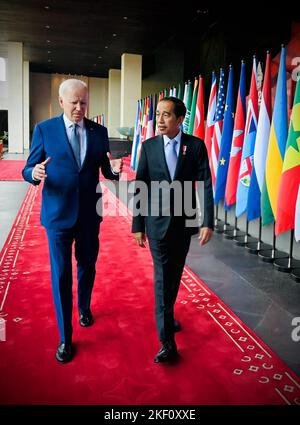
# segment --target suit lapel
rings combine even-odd
[[[176,167],[174,175],[174,180],[176,180],[176,179],[180,173],[181,170],[184,163],[184,161],[186,153],[187,146],[186,141],[186,134],[184,133],[182,133],[181,137],[181,141],[179,151]]]

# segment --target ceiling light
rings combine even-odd
[[[128,19],[127,16],[124,16],[123,19],[126,20]]]
[[[48,59],[48,62],[51,62],[51,59]]]
[[[46,29],[50,29],[50,26],[48,25],[45,26]]]
[[[102,56],[98,56],[98,59],[102,59]]]
[[[47,43],[51,43],[51,41],[50,40],[46,40]]]
[[[116,37],[118,35],[115,33],[113,33],[113,37]]]
[[[47,4],[44,8],[47,10],[51,9],[50,8],[49,4],[48,6]]]
[[[108,46],[105,46],[105,49],[108,49]]]
[[[49,50],[46,52],[49,54],[52,52]]]

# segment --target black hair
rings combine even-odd
[[[174,113],[178,119],[180,116],[184,117],[186,113],[186,107],[184,103],[181,99],[171,96],[167,96],[163,98],[158,102],[165,101],[169,101],[173,103],[174,107]]]

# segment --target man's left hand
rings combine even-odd
[[[211,228],[205,227],[203,227],[200,229],[199,240],[201,246],[206,244],[211,238],[213,231]]]
[[[122,158],[118,159],[112,159],[112,157],[110,153],[108,151],[107,155],[110,161],[110,163],[112,170],[116,173],[121,173],[122,171],[123,164],[123,160]]]

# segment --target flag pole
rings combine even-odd
[[[249,253],[253,254],[257,254],[259,251],[264,250],[271,250],[272,248],[272,246],[263,242],[262,239],[262,219],[263,218],[259,217],[259,234],[257,242],[250,242],[245,245],[246,249],[248,249]]]
[[[273,262],[278,259],[281,258],[287,258],[288,254],[282,251],[278,251],[276,247],[276,243],[275,226],[275,221],[273,224],[273,241],[271,250],[262,250],[258,252],[258,256],[265,262]]]
[[[294,233],[294,229],[292,229],[290,233],[290,243],[289,256],[286,258],[280,258],[275,260],[273,264],[275,268],[279,271],[287,273],[291,271],[291,269],[295,268],[300,267],[300,260],[295,260],[293,257],[293,247]]]
[[[232,230],[233,230],[233,226],[228,223],[227,218],[228,212],[229,211],[225,210],[224,222],[223,229],[223,233],[224,235],[227,231]]]
[[[241,236],[244,235],[244,231],[243,233],[238,227],[238,220],[236,216],[235,217],[235,224],[233,229],[228,229],[224,230],[223,234],[226,239],[233,239],[237,237],[237,236]]]
[[[215,222],[214,229],[216,233],[221,233],[223,232],[223,228],[225,224],[222,220],[218,218],[218,206],[219,204],[216,205],[216,209]]]
[[[249,222],[250,221],[246,220],[246,230],[244,234],[244,235],[237,236],[234,238],[234,242],[235,240],[237,246],[244,246],[249,242],[257,242],[257,238],[252,237],[249,233]]]

